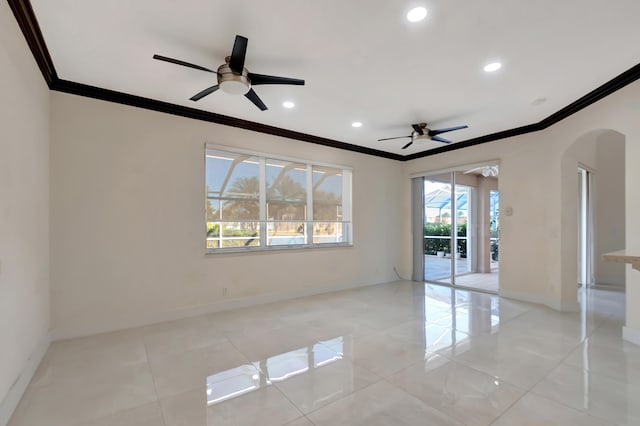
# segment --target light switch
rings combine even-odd
[[[505,210],[505,215],[508,216],[512,216],[513,214],[513,208],[511,207],[506,207]]]

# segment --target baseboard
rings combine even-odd
[[[565,312],[576,312],[580,311],[580,305],[578,301],[571,302],[555,301],[548,301],[544,304],[547,306],[558,311]]]
[[[538,294],[533,293],[513,291],[504,289],[499,289],[499,296],[510,299],[532,303],[546,305],[547,300],[542,296]]]
[[[625,285],[613,284],[602,283],[598,283],[590,286],[590,288],[604,290],[621,292],[625,292],[626,288],[625,289]]]
[[[384,281],[369,283],[352,283],[326,287],[299,289],[270,293],[254,296],[222,300],[211,303],[189,306],[168,311],[148,314],[144,317],[134,321],[128,320],[116,320],[105,327],[77,324],[73,328],[57,329],[52,330],[52,341],[62,340],[99,334],[155,324],[163,322],[181,319],[263,304],[340,291],[398,281],[395,277],[388,277]]]
[[[625,326],[623,326],[623,339],[636,345],[640,346],[640,330],[639,330]]]
[[[51,341],[50,334],[46,334],[37,345],[31,355],[27,360],[23,369],[19,376],[9,390],[3,401],[0,404],[0,426],[6,426],[11,416],[16,408],[48,349]]]
[[[499,292],[499,296],[520,301],[544,305],[558,311],[569,312],[579,312],[580,306],[578,301],[572,302],[565,302],[553,300],[550,300],[543,296],[535,293],[522,292],[500,289]]]

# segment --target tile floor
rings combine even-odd
[[[582,312],[563,313],[486,294],[451,289],[443,286],[399,282],[287,301],[52,344],[11,421],[9,426],[169,426],[242,425],[461,425],[587,425],[640,424],[640,347],[623,342],[620,335],[624,317],[624,294],[594,290],[582,294]]]

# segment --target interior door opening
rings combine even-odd
[[[593,224],[592,194],[593,180],[593,174],[584,168],[578,167],[578,197],[579,201],[578,218],[578,285],[586,287],[593,286],[595,281],[594,276],[594,271]]]

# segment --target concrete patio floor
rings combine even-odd
[[[471,273],[469,270],[469,261],[465,258],[460,258],[455,261],[456,267],[456,284],[466,287],[475,288],[486,291],[498,292],[499,288],[498,281],[498,262],[491,262],[491,273]],[[439,257],[431,255],[425,255],[425,281],[444,283],[451,284],[451,257]]]

